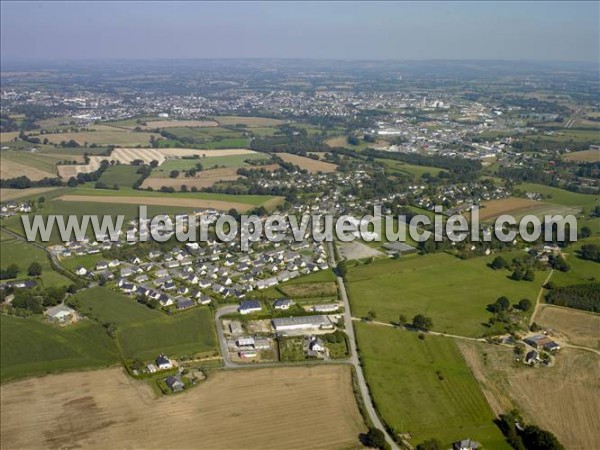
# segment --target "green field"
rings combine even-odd
[[[123,295],[103,287],[94,287],[80,292],[74,295],[73,299],[79,303],[78,310],[93,319],[100,323],[114,323],[118,327],[130,325],[137,322],[144,322],[164,318],[164,314],[140,304],[134,300]]]
[[[67,269],[73,271],[79,266],[81,266],[89,270],[94,270],[96,263],[100,261],[105,259],[100,252],[96,254],[88,254],[80,256],[73,256],[61,259],[61,265]]]
[[[543,194],[545,202],[568,206],[578,206],[584,208],[585,211],[588,211],[594,207],[600,205],[600,196],[571,192],[563,189],[531,183],[521,183],[514,188],[524,192],[537,192]]]
[[[376,158],[375,160],[383,164],[386,168],[388,172],[393,173],[402,173],[412,175],[420,180],[423,174],[428,173],[432,176],[436,176],[443,170],[435,167],[425,166],[413,165],[390,159]]]
[[[38,317],[33,317],[25,319],[7,316],[0,316],[0,323],[1,348],[0,357],[0,378],[3,382],[11,379],[57,372],[80,369],[105,367],[117,363],[119,359],[118,351],[114,342],[107,334],[102,326],[94,322],[85,320],[73,325],[62,328],[48,324]]]
[[[2,151],[1,155],[2,159],[25,165],[37,169],[56,175],[57,171],[56,166],[58,159],[53,157],[37,153],[25,152]]]
[[[135,182],[140,178],[140,175],[136,172],[139,168],[135,166],[127,165],[116,165],[112,166],[109,166],[101,176],[99,181],[105,184],[109,187],[116,185],[120,187],[132,187]]]
[[[411,444],[416,445],[427,439],[436,438],[442,442],[444,448],[449,448],[452,442],[468,438],[481,442],[484,448],[509,449],[500,431],[493,423],[494,415],[452,338],[428,336],[423,340],[418,339],[417,333],[381,326],[358,323],[356,327],[357,338],[366,378],[377,408],[384,421],[398,432],[412,434]]]
[[[568,272],[555,271],[552,276],[551,281],[560,286],[575,284],[586,283],[600,280],[600,263],[579,258],[576,252],[580,249],[582,245],[589,244],[593,244],[600,245],[600,237],[594,236],[577,242],[565,248],[564,251],[567,261],[571,268]]]
[[[45,287],[54,286],[67,286],[73,282],[52,269],[52,267],[46,253],[42,250],[35,247],[27,243],[13,238],[4,237],[0,245],[0,266],[4,269],[13,263],[18,265],[20,269],[17,279],[24,279],[28,278],[27,273],[28,266],[33,262],[38,262],[42,267],[42,273],[40,277],[41,282]]]
[[[183,355],[193,355],[201,353],[216,351],[216,338],[210,309],[203,307],[180,313],[172,317],[164,315],[155,319],[136,322],[118,329],[117,336],[124,358],[140,358],[144,360],[152,360],[161,353],[177,358]]]
[[[503,295],[515,302],[523,298],[535,299],[546,274],[538,271],[533,282],[519,282],[509,279],[510,272],[505,270],[495,271],[486,266],[496,255],[460,260],[446,253],[423,255],[409,255],[396,260],[380,260],[373,263],[349,268],[347,278],[353,317],[366,317],[369,311],[375,311],[378,321],[397,322],[400,314],[404,314],[409,320],[417,314],[424,314],[433,318],[433,331],[476,337],[488,330],[483,324],[492,316],[485,307]],[[525,252],[514,252],[502,255],[508,260],[518,256],[523,256]]]

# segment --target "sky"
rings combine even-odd
[[[90,2],[4,1],[0,3],[0,48],[2,60],[57,60],[187,58],[278,58],[426,60],[430,59],[560,61],[599,62],[600,2],[487,2],[292,2],[189,2]]]

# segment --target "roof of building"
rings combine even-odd
[[[279,327],[292,326],[311,325],[313,326],[328,325],[332,322],[325,316],[321,315],[314,315],[312,316],[303,316],[283,318],[278,318],[272,319],[273,326],[276,328]]]

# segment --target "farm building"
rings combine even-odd
[[[401,242],[389,242],[383,244],[383,248],[389,252],[387,253],[397,254],[401,255],[402,254],[407,254],[411,253],[416,252],[416,248]]]
[[[253,346],[255,345],[255,340],[253,337],[249,336],[243,336],[238,338],[236,342],[238,346],[238,347]]]
[[[252,350],[245,350],[239,352],[239,357],[242,358],[253,358],[257,356],[257,355],[256,351]]]
[[[255,312],[261,311],[262,307],[259,301],[255,300],[246,300],[241,302],[239,308],[239,312],[242,314],[249,314]]]
[[[320,315],[313,316],[306,316],[283,318],[278,318],[272,319],[272,325],[276,331],[283,331],[308,329],[321,329],[331,327],[331,321],[326,316]]]
[[[69,307],[64,305],[58,305],[53,307],[48,308],[45,313],[50,320],[58,322],[63,323],[69,322],[75,316],[75,311]]]
[[[320,305],[315,305],[312,307],[312,311],[325,313],[326,312],[334,312],[338,310],[339,306],[336,304],[318,304]]]
[[[525,337],[524,342],[529,345],[537,349],[543,348],[549,351],[556,351],[560,349],[559,345],[546,336],[541,334]]]
[[[238,335],[243,333],[243,331],[241,323],[238,321],[231,321],[229,325],[230,332],[235,335]]]
[[[474,441],[470,439],[466,439],[460,441],[454,442],[452,446],[453,450],[474,450],[481,447],[481,443]]]
[[[269,339],[265,337],[257,337],[256,339],[255,337],[254,348],[257,350],[266,350],[270,348],[271,346]]]

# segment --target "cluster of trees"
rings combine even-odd
[[[600,262],[600,247],[596,244],[586,244],[581,247],[579,253],[579,257],[583,259],[596,262]]]
[[[512,270],[511,279],[518,281],[522,280],[529,281],[533,281],[535,278],[535,274],[534,270],[538,265],[538,263],[534,257],[530,255],[525,255],[527,256],[512,259],[510,263],[502,256],[498,256],[488,265],[494,270],[500,270],[505,269]]]
[[[546,302],[551,304],[600,313],[600,283],[595,282],[593,283],[579,284],[560,287],[550,286],[545,286],[553,288],[545,295]]]
[[[505,296],[500,296],[494,303],[487,305],[487,310],[493,313],[499,313],[504,312],[510,310],[511,304],[510,300]],[[524,298],[514,305],[514,307],[524,312],[529,311],[533,305],[532,301],[526,298]]]
[[[8,179],[0,179],[0,188],[23,189],[34,187],[56,187],[63,186],[66,184],[59,178],[44,178],[40,180],[34,181],[31,180],[26,176],[17,177]]]
[[[523,421],[519,414],[515,411],[506,414],[502,414],[496,419],[496,423],[506,438],[507,442],[516,450],[564,450],[563,446],[553,434],[534,425],[528,425],[522,428]],[[516,423],[521,424],[521,429],[517,428]]]
[[[5,269],[0,270],[0,279],[12,279],[16,278],[21,270],[16,263],[11,264]],[[36,262],[33,262],[28,266],[27,273],[29,276],[36,277],[41,275],[43,269],[40,263]]]
[[[42,314],[45,307],[55,306],[63,300],[68,290],[69,289],[65,287],[52,286],[45,289],[38,288],[30,289],[18,289],[14,291],[14,298],[11,304],[15,311],[14,312],[19,315],[38,314]]]

